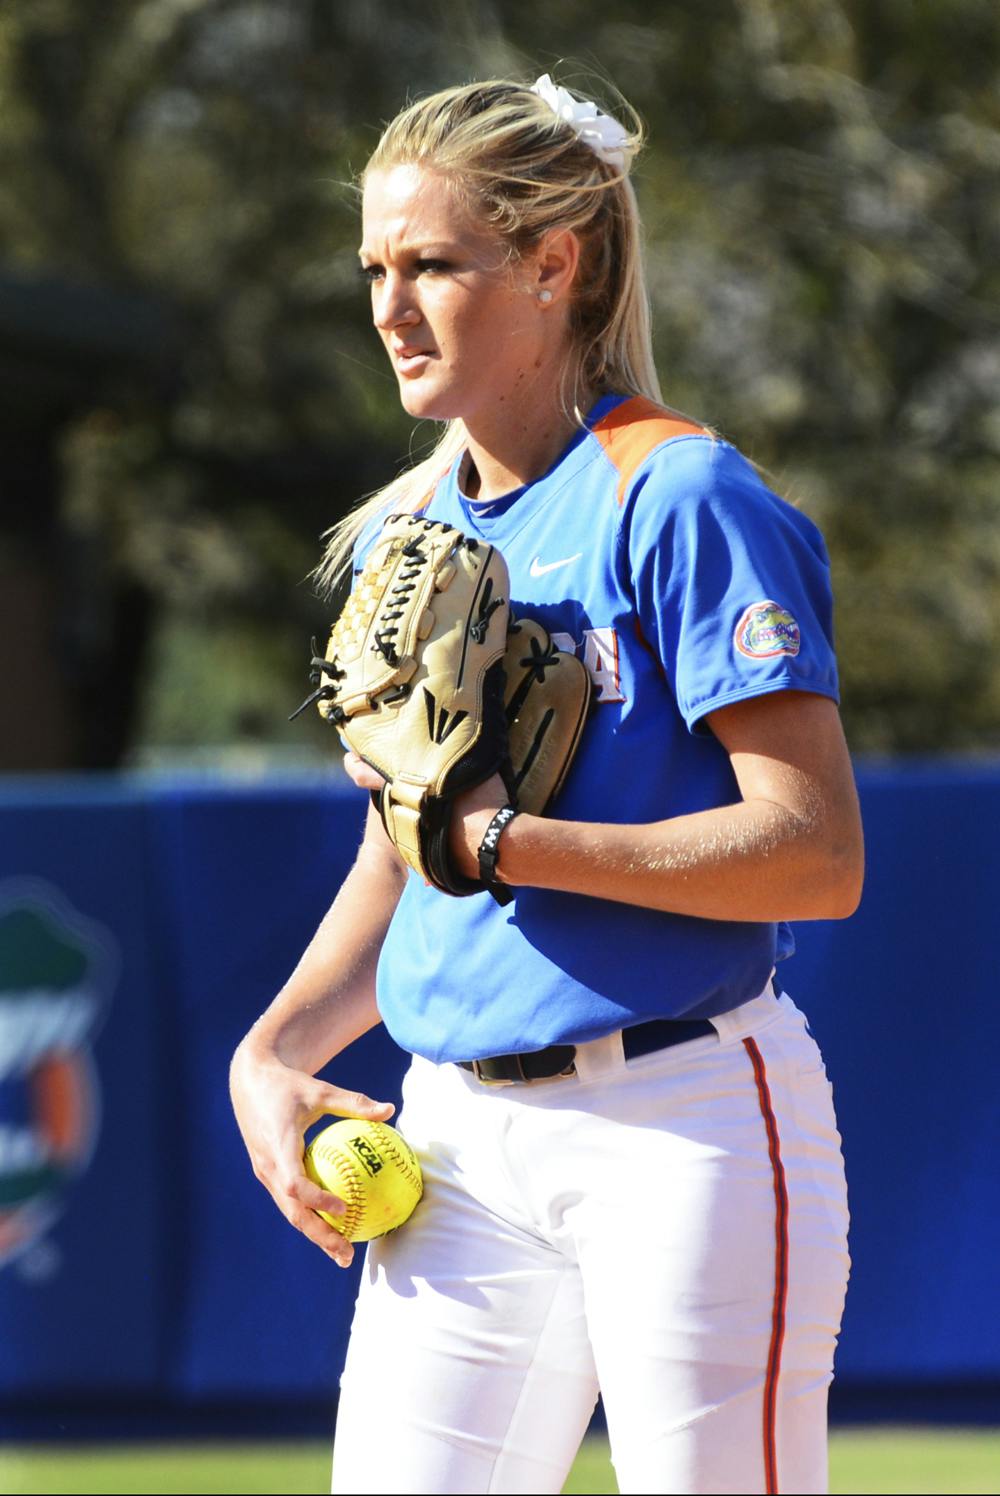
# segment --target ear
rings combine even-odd
[[[547,305],[554,305],[567,297],[575,280],[580,258],[580,242],[577,235],[570,229],[551,230],[540,242],[534,261],[532,282],[535,295],[545,290],[551,294],[544,299]]]

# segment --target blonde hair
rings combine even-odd
[[[399,165],[422,165],[448,176],[478,220],[494,230],[513,261],[529,253],[550,229],[572,229],[581,241],[581,256],[570,310],[570,327],[576,358],[566,363],[563,404],[583,424],[576,400],[581,388],[662,399],[652,351],[649,305],[642,264],[641,225],[629,168],[643,142],[642,124],[628,105],[629,133],[623,149],[626,165],[620,170],[602,160],[545,101],[524,84],[495,80],[446,89],[406,107],[386,128],[361,177]],[[359,534],[379,513],[419,509],[466,444],[462,421],[448,421],[431,454],[359,504],[327,533],[327,550],[315,576],[322,587],[333,587]]]

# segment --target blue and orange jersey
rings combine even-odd
[[[789,688],[837,698],[828,558],[821,535],[809,518],[775,495],[734,446],[645,399],[607,396],[546,475],[493,502],[475,502],[462,494],[462,458],[440,479],[426,512],[500,548],[509,566],[513,611],[542,621],[560,646],[581,656],[594,680],[594,703],[573,768],[548,814],[557,818],[623,824],[647,823],[739,801],[739,791],[726,753],[704,721],[719,706]],[[521,887],[505,909],[485,894],[454,900],[411,875],[383,946],[377,981],[379,1009],[395,1040],[438,1063],[582,1041],[656,1017],[713,1017],[761,992],[774,964],[793,949],[786,926],[697,919],[548,890]]]

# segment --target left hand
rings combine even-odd
[[[467,877],[479,879],[478,850],[489,823],[498,810],[510,802],[506,788],[499,774],[494,774],[489,780],[457,796],[453,808],[450,835],[450,848],[456,867]],[[380,790],[386,780],[350,749],[345,755],[344,766],[348,775],[358,787],[368,790]]]
[[[470,878],[479,879],[478,851],[489,824],[498,810],[509,803],[510,799],[500,774],[494,774],[489,780],[457,796],[453,808],[449,844],[454,863],[463,874]]]

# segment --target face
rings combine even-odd
[[[397,377],[402,405],[415,418],[474,420],[477,411],[493,408],[517,388],[540,357],[548,332],[527,264],[506,261],[502,244],[480,230],[444,176],[414,165],[401,165],[369,174],[364,194],[361,266],[371,285],[373,319]]]

